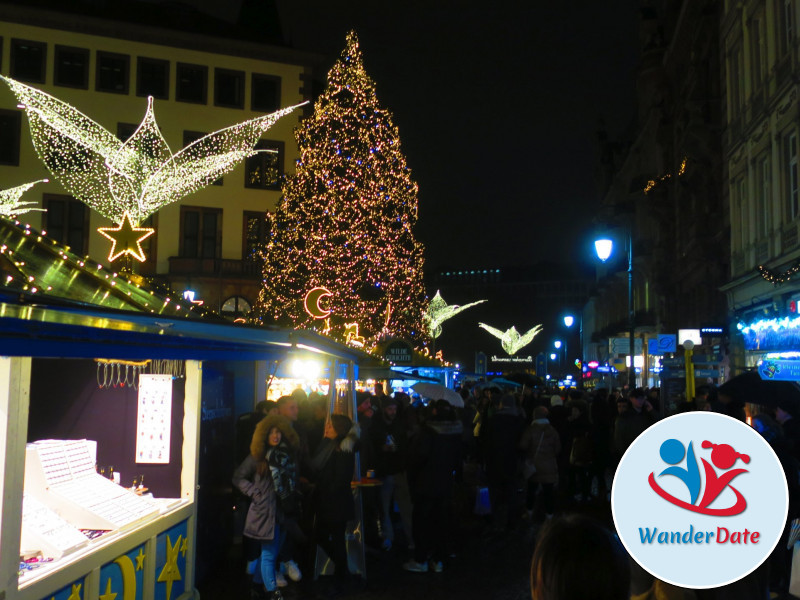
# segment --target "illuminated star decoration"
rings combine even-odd
[[[17,216],[32,211],[45,211],[45,209],[37,208],[32,208],[36,203],[32,201],[19,201],[22,194],[38,183],[43,182],[48,183],[49,179],[42,179],[5,190],[0,190],[0,215],[9,216]]]
[[[162,582],[166,583],[166,599],[171,600],[172,582],[181,580],[181,575],[177,563],[178,558],[180,551],[182,537],[180,534],[173,547],[168,534],[166,537],[166,550],[167,558],[164,567],[159,575],[157,582]]]
[[[487,301],[481,300],[461,306],[457,305],[448,305],[441,296],[438,290],[431,301],[427,311],[422,315],[429,334],[432,339],[438,338],[442,332],[442,323],[459,313],[469,308]]]
[[[99,600],[115,600],[118,593],[112,592],[111,588],[112,582],[110,576],[107,580],[107,583],[105,593],[98,597]]]
[[[127,211],[123,213],[122,222],[116,227],[102,227],[97,229],[98,233],[112,241],[112,246],[108,257],[108,261],[112,262],[122,255],[129,255],[141,262],[145,261],[146,257],[140,243],[155,232],[155,228],[139,227],[134,227],[131,221],[130,216]]]
[[[504,332],[500,330],[480,322],[479,326],[501,340],[501,344],[504,350],[511,356],[515,355],[518,351],[531,342],[537,334],[541,332],[542,328],[541,324],[535,326],[524,334],[520,335],[517,331],[514,326]]]
[[[155,120],[152,97],[148,97],[146,112],[142,123],[124,144],[112,133],[76,109],[48,94],[4,76],[0,76],[10,88],[27,114],[34,147],[47,168],[69,193],[115,223],[120,224],[126,211],[130,214],[131,222],[137,225],[161,208],[212,183],[231,170],[241,161],[257,153],[255,147],[260,138],[278,119],[294,110],[297,106],[284,109],[219,130],[200,138],[173,155]]]

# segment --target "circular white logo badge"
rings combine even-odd
[[[781,538],[788,512],[788,488],[782,467],[770,446],[755,430],[740,421],[721,414],[700,411],[681,414],[657,422],[638,437],[625,453],[617,469],[612,490],[612,512],[618,535],[630,555],[646,570],[663,581],[687,588],[711,588],[731,583],[749,574],[766,560]]]

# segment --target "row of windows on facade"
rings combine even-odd
[[[746,30],[747,38],[749,42],[749,73],[750,93],[754,100],[763,101],[763,95],[759,100],[758,96],[762,91],[771,68],[776,68],[780,77],[788,80],[791,74],[790,52],[795,46],[796,15],[795,0],[773,0],[770,6],[764,5],[747,22],[743,20],[741,30],[737,30],[729,44],[728,68],[729,94],[732,117],[737,118],[745,104],[745,65],[742,39]],[[774,65],[768,65],[769,57],[774,57]],[[770,22],[774,23],[774,30],[770,26]]]
[[[791,224],[800,217],[800,185],[798,163],[797,132],[791,131],[783,136],[782,142],[779,184],[782,189],[777,193],[773,192],[773,183],[774,179],[771,158],[772,152],[770,148],[753,163],[750,179],[743,174],[734,179],[732,193],[734,201],[734,252],[746,251],[752,238],[757,242],[773,236],[776,223],[774,223],[774,201],[780,197],[781,224]],[[753,215],[748,214],[752,206],[754,211]]]
[[[12,38],[10,46],[10,76],[20,81],[46,84],[48,44],[41,42]],[[89,49],[54,45],[53,85],[88,90],[91,53]],[[95,91],[128,95],[130,86],[130,55],[95,50],[96,75]],[[170,60],[138,56],[136,60],[136,95],[170,100]],[[175,100],[189,103],[208,104],[209,66],[178,62],[175,66]],[[213,85],[214,105],[219,107],[244,109],[246,72],[238,70],[215,68]],[[281,77],[251,72],[250,110],[269,113],[280,109]]]
[[[43,207],[46,211],[43,215],[43,228],[51,238],[69,246],[72,252],[78,255],[87,255],[90,230],[89,219],[90,210],[85,204],[68,196],[44,194]],[[190,259],[217,259],[221,257],[222,237],[222,209],[202,207],[181,206],[179,240],[180,238],[179,257]],[[264,213],[245,211],[243,215],[242,240],[242,253],[241,260],[252,264],[253,268],[241,269],[244,275],[258,275],[258,250],[265,243],[267,235],[267,221]],[[152,236],[141,243],[150,263],[154,263],[156,258],[156,239]],[[151,216],[142,226],[157,227],[157,221]]]
[[[245,160],[244,186],[248,188],[271,190],[280,190],[284,171],[284,143],[280,141],[261,139],[256,145],[257,153]],[[0,165],[18,166],[21,140],[21,112],[10,110],[0,109]],[[117,136],[122,141],[127,140],[137,128],[138,124],[128,123],[118,123]],[[183,147],[204,136],[207,133],[187,130],[183,134]],[[221,178],[212,185],[223,185],[223,179]],[[10,182],[4,182],[10,187]]]

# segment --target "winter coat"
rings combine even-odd
[[[558,483],[558,470],[557,457],[561,451],[561,445],[559,436],[557,432],[547,419],[537,419],[525,430],[520,441],[520,448],[524,453],[524,459],[532,461],[536,468],[536,473],[531,477],[531,481],[542,483]]]
[[[631,407],[625,412],[618,416],[615,424],[614,435],[614,443],[616,454],[621,457],[637,437],[656,421],[656,416],[653,411],[648,411],[645,409],[638,413]]]
[[[525,423],[515,407],[507,407],[496,411],[494,415],[484,425],[482,431],[486,444],[484,453],[487,464],[487,476],[490,484],[501,484],[511,482],[516,478],[518,471],[519,454],[518,445]]]
[[[257,425],[251,441],[250,453],[235,471],[232,480],[233,485],[252,500],[245,520],[244,535],[257,540],[270,540],[274,538],[274,526],[279,517],[277,507],[277,496],[271,470],[267,464],[267,454],[269,449],[268,434],[273,427],[277,427],[282,433],[282,443],[289,448],[296,448],[298,437],[287,418],[276,415],[269,415],[260,421]]]
[[[351,485],[355,472],[355,452],[358,448],[359,434],[358,424],[354,424],[347,436],[334,439],[323,438],[311,463],[314,473],[315,492],[314,499],[315,511],[318,521],[329,523],[338,523],[355,518],[354,500]]]
[[[462,440],[463,426],[459,420],[432,420],[428,421],[418,434],[411,442],[409,450],[407,474],[412,498],[420,496],[435,498],[446,498],[451,494],[453,483],[453,473],[460,469],[462,457]]]
[[[372,444],[375,471],[379,478],[385,475],[393,475],[405,471],[406,466],[407,436],[405,426],[400,417],[396,417],[391,423],[387,423],[381,415],[376,415],[371,423],[370,438]],[[390,435],[394,441],[395,450],[389,451],[383,449]]]
[[[274,539],[274,529],[277,516],[276,496],[272,479],[268,470],[262,474],[258,473],[258,461],[250,454],[244,460],[236,470],[233,475],[232,481],[234,486],[251,499],[250,505],[247,513],[243,532],[245,536],[257,540],[267,541]]]

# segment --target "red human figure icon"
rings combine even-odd
[[[699,506],[704,508],[710,505],[727,486],[735,493],[737,500],[735,505],[718,514],[725,515],[732,515],[741,513],[746,507],[746,500],[738,490],[729,483],[740,474],[749,472],[745,469],[733,469],[718,476],[715,470],[705,459],[701,458],[705,473],[705,491]],[[739,458],[747,465],[750,461],[749,455],[736,452],[734,448],[727,444],[715,444],[706,440],[702,442],[701,447],[705,449],[712,448],[711,458],[713,465],[720,469],[730,469]]]

